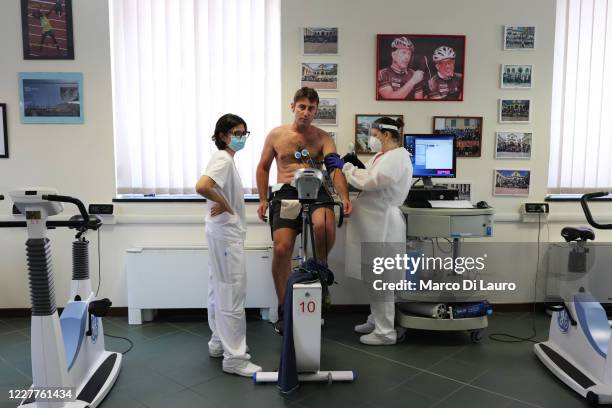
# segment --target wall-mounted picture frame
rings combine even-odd
[[[493,186],[493,195],[498,196],[529,196],[531,170],[494,169]]]
[[[517,159],[526,160],[531,159],[532,153],[532,132],[523,132],[515,131],[509,132],[503,131],[505,132],[496,132],[495,155],[495,159]]]
[[[499,112],[498,123],[530,123],[531,119],[531,100],[527,98],[523,99],[499,99]]]
[[[454,134],[456,137],[456,157],[481,157],[483,117],[479,116],[435,116],[433,119],[433,133],[438,134]]]
[[[338,63],[301,63],[301,78],[300,87],[309,87],[318,90],[338,90]]]
[[[18,75],[20,99],[20,108],[21,122],[25,124],[51,123],[66,124],[80,124],[84,122],[83,105],[83,80],[82,73],[36,72],[23,72]]]
[[[516,25],[505,25],[504,28],[503,44],[504,50],[535,50],[536,30],[536,26]]]
[[[336,55],[339,53],[338,44],[338,27],[302,27],[301,32],[301,42],[303,55]]]
[[[529,89],[533,87],[533,64],[501,64],[500,81],[502,89]]]
[[[320,98],[318,108],[318,112],[314,119],[312,123],[318,125],[337,125],[337,116],[338,102],[337,98]]]
[[[35,0],[21,0],[23,58],[27,60],[74,60],[73,24],[72,19],[72,0],[55,0],[51,1]]]
[[[376,100],[395,101],[462,101],[465,66],[465,57],[466,37],[462,35],[384,34],[377,34],[376,73]]]
[[[369,146],[368,141],[371,134],[372,124],[378,119],[384,117],[388,117],[394,120],[401,118],[403,122],[403,115],[387,114],[388,115],[374,114],[355,114],[355,152],[358,154],[372,154],[376,153],[372,151]],[[403,126],[399,131],[400,135],[403,135]]]
[[[7,105],[4,103],[0,103],[0,130],[1,134],[0,143],[0,158],[9,158],[8,141],[8,137],[7,114]]]

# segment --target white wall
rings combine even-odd
[[[340,71],[340,91],[321,93],[339,99],[339,151],[344,152],[354,133],[354,114],[359,113],[404,113],[408,131],[429,132],[433,115],[484,115],[482,158],[459,159],[459,181],[473,182],[473,200],[486,200],[498,210],[500,223],[496,225],[494,241],[535,241],[537,225],[516,222],[519,204],[527,199],[491,197],[493,168],[526,167],[533,171],[532,188],[529,200],[542,200],[546,191],[554,19],[554,1],[450,0],[415,1],[389,0],[374,3],[366,0],[309,1],[283,0],[282,5],[282,92],[285,122],[291,120],[288,104],[299,84],[299,64],[303,61],[338,61]],[[21,186],[36,185],[54,186],[62,193],[79,197],[85,202],[110,202],[115,192],[110,58],[107,1],[73,1],[75,48],[75,61],[23,61],[19,2],[11,1],[0,4],[0,48],[3,52],[0,67],[0,102],[8,103],[9,159],[0,159],[0,194]],[[449,103],[379,102],[374,101],[375,71],[375,37],[376,33],[465,34],[467,38],[465,101]],[[194,218],[180,219],[172,216],[194,216],[196,220],[204,218],[201,204],[154,204],[116,204],[119,224],[105,226],[101,232],[103,282],[100,295],[112,298],[115,306],[126,306],[124,250],[136,244],[204,244],[203,224],[193,224]],[[85,123],[81,125],[22,125],[19,120],[17,74],[23,71],[71,71],[83,73]],[[25,230],[0,230],[0,308],[29,308],[29,300],[24,248]],[[340,55],[323,59],[300,56],[299,26],[338,26],[340,30]],[[529,161],[502,161],[494,159],[494,131],[512,128],[533,130],[534,134],[534,157]],[[59,305],[68,297],[71,234],[67,231],[52,231],[51,235],[55,253],[56,292]],[[532,97],[534,118],[531,124],[512,127],[496,123],[498,97]],[[528,91],[499,90],[499,63],[533,63],[535,67],[535,87]],[[502,52],[502,25],[513,23],[537,25],[537,50],[532,52]],[[567,217],[578,223],[580,216],[578,203],[552,204],[552,218],[560,220],[549,229],[554,240]],[[270,243],[269,228],[255,219],[256,204],[249,204],[247,210],[250,221],[247,244]],[[345,282],[333,291],[337,304],[364,300],[356,282]],[[97,265],[96,250],[97,236],[92,233],[92,275],[96,277]],[[341,267],[343,237],[341,233],[332,264]],[[515,299],[505,296],[497,297],[501,301],[527,301],[532,297],[523,295]],[[520,280],[528,283],[533,277],[532,271],[522,270]],[[0,201],[0,214],[9,214],[11,205]]]

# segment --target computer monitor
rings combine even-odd
[[[411,158],[414,178],[422,178],[423,184],[427,187],[432,187],[431,178],[456,178],[456,140],[455,135],[449,134],[404,134],[404,146],[412,154]]]

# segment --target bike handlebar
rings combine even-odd
[[[610,193],[607,192],[595,192],[593,193],[589,193],[582,196],[580,200],[582,209],[589,224],[595,228],[600,229],[612,229],[612,224],[600,224],[595,221],[592,216],[590,209],[588,205],[588,201],[597,198],[606,196]]]

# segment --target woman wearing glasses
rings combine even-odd
[[[209,250],[208,320],[212,335],[208,344],[210,357],[223,357],[222,368],[224,372],[250,377],[256,372],[261,371],[261,367],[251,363],[246,344],[246,319],[245,315],[246,277],[244,242],[246,235],[246,224],[243,186],[234,161],[234,154],[242,149],[249,135],[245,121],[237,115],[225,114],[217,121],[214,134],[212,138],[218,150],[212,155],[204,173],[196,185],[196,191],[207,199],[206,232]]]

